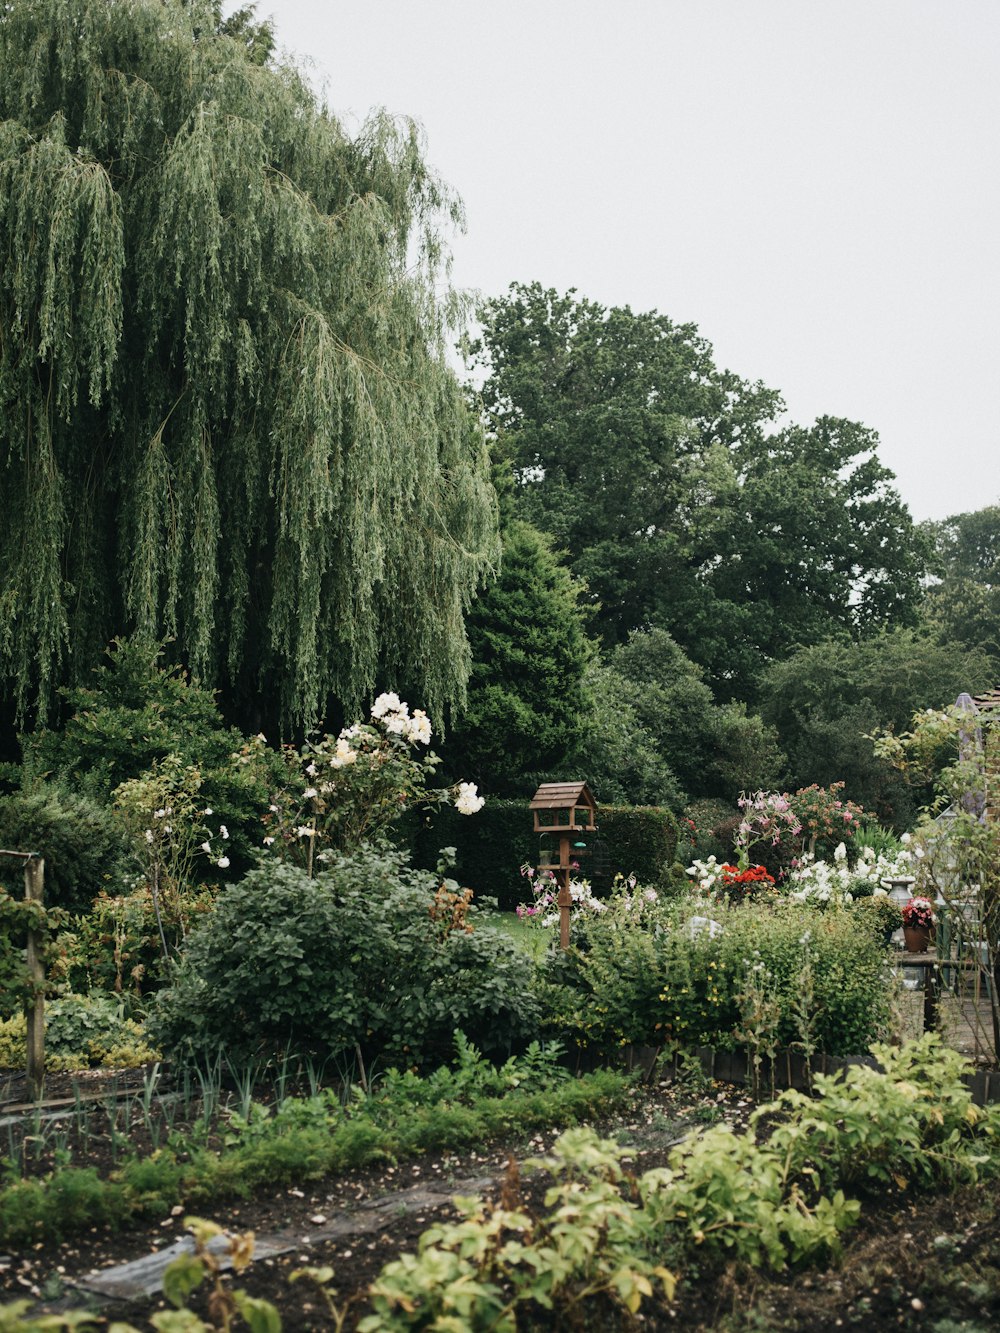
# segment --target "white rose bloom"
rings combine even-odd
[[[307,826],[299,826],[296,830],[297,836],[301,838],[312,838],[316,836],[316,831],[314,828]]]
[[[342,736],[337,743],[334,755],[330,759],[330,768],[339,768],[354,763],[357,758],[357,753]]]
[[[212,850],[211,844],[209,841],[205,841],[200,845],[201,849],[207,854],[211,854]]]
[[[485,799],[479,795],[477,785],[472,783],[459,783],[454,805],[460,814],[470,815],[479,811],[485,803]]]
[[[316,797],[318,794],[318,790],[314,787],[308,787],[303,794],[304,799],[310,799]]]
[[[398,695],[394,691],[380,694],[371,708],[371,717],[378,719],[388,713],[396,713],[407,706],[401,703]]]
[[[230,863],[229,858],[225,856],[218,858],[217,865],[221,868],[227,868]]]
[[[384,721],[385,730],[391,734],[401,735],[408,730],[408,721],[407,717],[403,712],[388,715]]]
[[[407,731],[408,739],[414,743],[426,744],[430,742],[432,733],[429,719],[424,711],[417,709],[410,720]]]

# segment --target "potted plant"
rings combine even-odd
[[[933,906],[930,900],[924,897],[912,897],[903,905],[902,912],[905,947],[908,952],[915,953],[926,952],[930,942],[935,921]]]

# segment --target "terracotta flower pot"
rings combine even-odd
[[[908,926],[904,925],[903,929],[905,946],[906,951],[912,953],[922,953],[927,951],[931,941],[931,932],[928,927],[920,926]]]

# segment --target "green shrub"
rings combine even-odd
[[[685,809],[682,821],[683,843],[681,857],[686,865],[697,859],[706,860],[713,854],[720,863],[729,860],[733,852],[733,836],[739,823],[739,810],[728,802],[711,799],[703,799],[692,803]]]
[[[884,976],[884,951],[872,933],[860,932],[850,910],[819,913],[781,899],[772,904],[707,907],[690,899],[674,904],[647,906],[639,916],[616,902],[606,914],[588,919],[581,948],[569,959],[548,960],[548,1008],[556,1029],[574,1040],[610,1047],[624,1043],[733,1046],[746,1026],[747,971],[754,971],[755,985],[776,1005],[775,1040],[782,1046],[799,1041],[803,1018],[801,1003],[807,965],[811,1014],[818,1049],[833,1056],[862,1053],[887,1026],[889,1002]],[[709,916],[722,927],[721,932],[691,920]]]
[[[465,819],[450,807],[441,809],[409,830],[413,832],[414,864],[429,870],[438,864],[441,847],[454,847],[456,855],[452,872],[462,885],[471,887],[477,895],[495,897],[504,911],[525,900],[528,890],[519,875],[519,867],[527,862],[533,863],[538,853],[538,837],[533,831],[533,821],[527,798],[519,801],[489,798],[474,820]]]
[[[55,941],[61,955],[59,965],[73,988],[83,992],[102,989],[142,1008],[142,998],[159,987],[174,965],[164,958],[159,926],[150,890],[146,885],[125,894],[98,893],[90,912],[73,920],[71,928]],[[198,887],[160,895],[160,921],[170,949],[180,948],[184,939],[211,910],[214,899],[213,889]]]
[[[120,1004],[108,996],[68,995],[47,1003],[45,1007],[45,1063],[49,1070],[81,1069],[96,1065],[118,1068],[132,1068],[158,1058],[158,1053],[150,1047],[139,1024],[123,1015]],[[0,1022],[0,1068],[23,1068],[26,1060],[26,1023],[22,1013]]]
[[[45,905],[61,906],[73,911],[85,911],[100,890],[120,887],[127,874],[131,859],[128,836],[107,805],[85,794],[70,792],[57,785],[47,785],[33,791],[21,792],[0,798],[0,848],[39,851],[45,860]],[[7,884],[17,894],[9,864],[4,867]]]
[[[469,935],[432,918],[431,910],[441,877],[408,867],[400,854],[364,849],[334,858],[313,880],[295,866],[264,865],[221,894],[211,915],[193,935],[171,985],[159,995],[149,1023],[157,1041],[168,1049],[204,1052],[222,1046],[241,1053],[292,1047],[328,1054],[349,1051],[357,1044],[370,1053],[409,1063],[447,1052],[456,1026],[487,1053],[501,1052],[533,1038],[538,1026],[532,962],[498,931]]]
[[[598,813],[599,838],[605,843],[607,858],[606,882],[600,882],[605,876],[593,876],[595,890],[606,892],[617,875],[635,876],[640,883],[664,887],[670,878],[670,868],[677,854],[678,840],[678,824],[671,812],[663,807],[638,807],[612,806],[601,808]],[[588,873],[585,863],[583,873]]]
[[[64,691],[67,720],[61,728],[49,728],[22,738],[25,780],[28,785],[48,775],[107,804],[113,791],[125,782],[140,778],[172,756],[181,767],[196,769],[200,776],[199,798],[229,830],[227,849],[233,879],[254,863],[264,834],[261,819],[284,770],[276,752],[247,745],[241,733],[225,725],[212,692],[192,684],[179,668],[161,665],[163,650],[126,640],[113,643],[104,664],[93,672],[92,685]]]

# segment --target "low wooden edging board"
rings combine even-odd
[[[649,1079],[657,1071],[662,1076],[676,1076],[693,1057],[697,1059],[706,1078],[750,1086],[753,1080],[751,1056],[744,1050],[725,1051],[709,1047],[699,1047],[688,1053],[668,1057],[660,1047],[628,1046],[624,1049],[628,1070],[641,1069]],[[774,1059],[773,1084],[779,1090],[790,1088],[805,1090],[809,1084],[807,1062],[800,1052],[783,1051]],[[963,1077],[964,1084],[971,1089],[973,1102],[978,1105],[1000,1101],[1000,1071],[977,1071]],[[871,1056],[835,1057],[816,1053],[811,1060],[811,1074],[833,1074],[852,1066],[867,1066],[877,1070],[878,1062]],[[772,1087],[771,1062],[764,1058],[760,1066],[759,1079],[761,1088]]]

